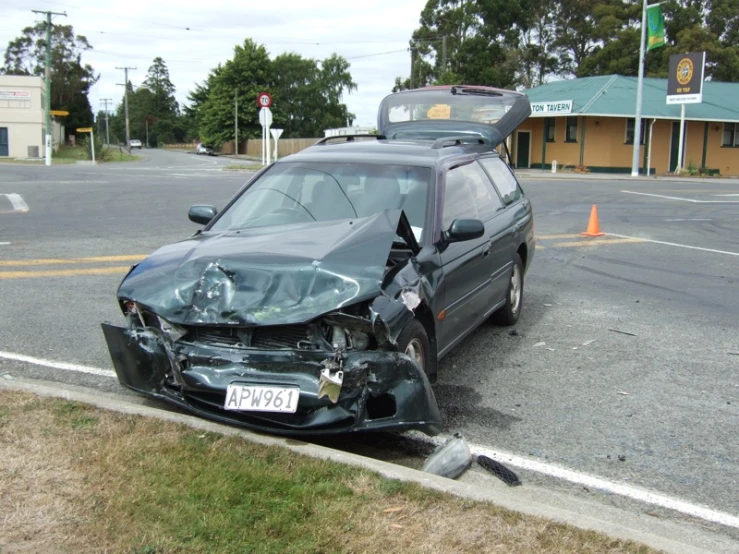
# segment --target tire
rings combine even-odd
[[[493,314],[492,318],[494,322],[500,325],[509,326],[515,325],[518,321],[523,307],[524,287],[524,270],[522,261],[519,255],[515,253],[513,262],[514,262],[506,293],[506,304]]]
[[[431,352],[430,343],[428,336],[422,323],[419,320],[415,319],[408,323],[398,336],[397,341],[397,346],[399,351],[406,354],[417,363],[429,378],[435,380],[436,374],[436,354]]]

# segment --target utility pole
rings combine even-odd
[[[238,101],[237,92],[235,89],[234,94],[234,109],[235,131],[235,148],[234,155],[238,157]]]
[[[442,38],[442,65],[441,67],[442,75],[446,72],[447,60],[447,37],[445,34]]]
[[[411,63],[410,80],[410,84],[409,88],[412,89],[414,88],[414,77],[415,55],[415,51],[416,53],[414,46],[411,46]]]
[[[51,33],[52,24],[51,21],[52,15],[67,16],[66,12],[61,13],[57,12],[32,10],[33,13],[46,15],[46,52],[45,75],[46,92],[45,115],[45,165],[50,167],[51,163],[52,139],[51,134],[52,130],[51,119]]]
[[[129,120],[128,97],[128,71],[138,69],[135,67],[115,67],[119,70],[124,70],[124,88],[125,124],[125,133],[126,149],[130,154],[130,127]]]
[[[106,144],[110,146],[109,127],[109,110],[108,106],[109,102],[112,106],[112,99],[108,98],[105,98],[100,100],[104,105],[105,115],[106,137]]]

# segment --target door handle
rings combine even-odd
[[[491,243],[489,242],[484,248],[482,253],[483,257],[487,257],[490,253],[491,249]]]

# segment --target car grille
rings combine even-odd
[[[252,347],[262,349],[285,348],[298,348],[298,342],[303,343],[309,341],[310,337],[307,326],[282,326],[280,327],[275,327],[255,328],[252,339]]]
[[[235,348],[276,349],[298,349],[300,344],[301,349],[315,350],[319,348],[310,339],[311,335],[309,327],[305,325],[258,327],[249,329],[226,327],[205,327],[195,326],[189,327],[185,341],[217,346],[223,346]]]

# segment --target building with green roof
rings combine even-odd
[[[555,160],[559,166],[578,167],[592,171],[630,173],[633,149],[637,78],[617,75],[582,78],[553,82],[525,91],[532,105],[532,115],[513,133],[511,149],[516,166],[549,169]],[[723,175],[739,175],[739,83],[705,81],[703,85],[703,103],[686,105],[683,168]],[[643,91],[642,126],[640,154],[640,172],[646,175],[646,167],[650,167],[650,174],[663,174],[675,171],[678,159],[681,106],[666,103],[667,79],[645,78]]]

